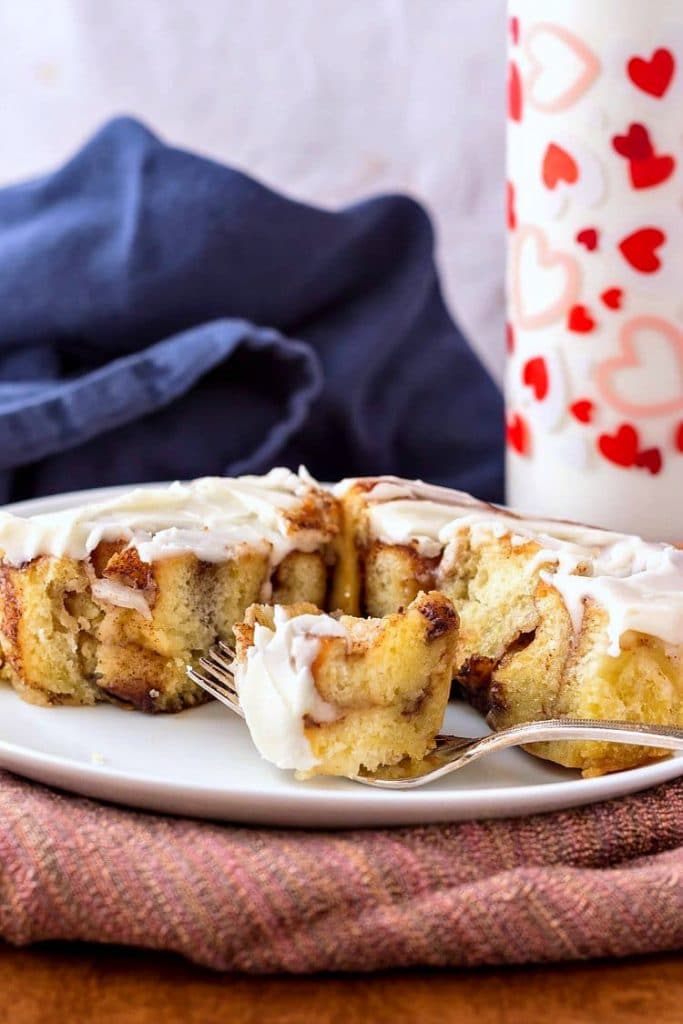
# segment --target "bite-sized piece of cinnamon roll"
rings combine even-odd
[[[244,623],[235,627],[237,650],[235,673],[240,702],[253,739],[263,757],[284,769],[294,769],[301,778],[319,774],[351,776],[404,761],[421,759],[433,749],[449,696],[458,626],[457,615],[450,600],[441,593],[419,593],[409,607],[380,619],[325,614],[313,605],[275,606],[256,605],[249,609]]]

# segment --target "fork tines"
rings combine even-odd
[[[244,717],[243,712],[240,706],[232,668],[235,651],[224,642],[220,641],[208,651],[206,656],[197,659],[202,672],[191,666],[186,667],[188,676],[194,683],[242,717]]]
[[[212,651],[219,650],[229,657],[232,662],[236,658],[236,652],[234,648],[226,642],[222,640],[218,640],[217,644],[211,649]]]

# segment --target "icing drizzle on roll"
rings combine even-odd
[[[318,529],[296,523],[297,510],[317,485],[303,468],[296,474],[286,469],[274,469],[266,475],[234,478],[205,477],[188,483],[174,483],[166,487],[137,488],[119,497],[54,513],[23,517],[6,512],[0,513],[0,549],[6,562],[19,566],[40,555],[66,556],[79,560],[87,558],[100,542],[124,540],[137,549],[141,559],[147,562],[188,552],[207,562],[221,562],[242,545],[269,553],[272,564],[277,564],[292,550],[312,551],[328,538],[322,521]]]
[[[657,637],[667,644],[683,645],[683,552],[669,544],[649,542],[637,537],[558,520],[525,518],[510,510],[480,502],[465,493],[392,477],[379,478],[366,493],[368,519],[373,536],[384,543],[410,545],[429,558],[440,555],[466,531],[474,548],[492,537],[509,536],[514,547],[531,542],[539,547],[533,557],[534,567],[540,569],[541,578],[561,594],[576,630],[581,626],[585,601],[593,601],[605,609],[608,615],[609,653],[616,656],[620,650],[620,640],[625,631],[634,630]],[[342,481],[336,493],[344,493],[354,482]]]

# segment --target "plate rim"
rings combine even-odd
[[[120,805],[184,817],[205,818],[227,822],[297,828],[314,826],[325,828],[396,827],[418,824],[531,816],[627,796],[683,775],[683,755],[677,755],[649,765],[601,777],[510,786],[452,790],[426,788],[410,792],[374,790],[349,783],[349,789],[306,789],[303,782],[294,807],[291,793],[241,791],[234,787],[171,782],[157,776],[124,771],[40,751],[0,740],[0,767],[55,788]]]

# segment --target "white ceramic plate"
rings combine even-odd
[[[21,775],[74,792],[115,802],[171,813],[277,826],[338,827],[411,824],[488,817],[517,816],[574,806],[634,792],[683,774],[683,757],[677,757],[642,768],[589,780],[514,749],[494,755],[426,788],[410,792],[372,790],[341,779],[319,779],[301,783],[260,759],[251,744],[243,722],[215,703],[171,716],[148,716],[105,705],[92,708],[38,708],[22,702],[9,687],[0,687],[0,765]],[[40,499],[11,506],[13,511],[23,514],[51,511],[114,493],[112,489]],[[483,734],[488,730],[479,716],[468,707],[455,704],[448,709],[445,731],[467,735]]]

